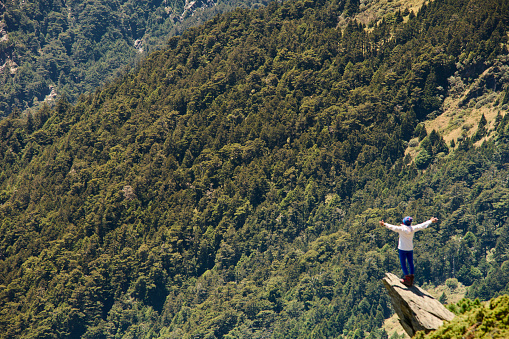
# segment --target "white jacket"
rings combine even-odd
[[[432,222],[431,220],[426,221],[426,222],[412,226],[407,226],[401,223],[401,226],[397,226],[386,223],[383,223],[385,227],[391,230],[399,233],[399,240],[398,249],[406,251],[413,251],[413,237],[415,232],[419,230],[427,228]]]

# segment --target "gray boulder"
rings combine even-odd
[[[453,319],[455,315],[447,309],[437,300],[424,290],[416,286],[408,287],[402,284],[397,276],[387,272],[385,278],[383,278],[383,282],[388,292],[392,302],[393,307],[399,318],[401,325],[411,338],[417,331],[424,331],[428,333],[433,330],[437,329],[442,325],[444,320],[449,321]]]

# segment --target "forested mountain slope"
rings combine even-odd
[[[259,7],[266,4],[268,0],[198,0],[194,1],[176,0],[137,1],[131,0],[108,1],[104,0],[52,0],[46,1],[38,0],[10,1],[0,1],[0,88],[0,117],[4,117],[15,109],[23,111],[31,107],[38,107],[43,100],[49,102],[63,95],[73,102],[82,93],[93,91],[96,87],[109,81],[127,68],[132,66],[149,52],[162,47],[170,37],[181,33],[184,29],[204,22],[216,14],[238,7]]]
[[[437,216],[441,222],[416,236],[417,283],[440,283],[453,276],[469,287],[469,296],[485,299],[508,292],[508,189],[509,126],[507,80],[501,75],[507,64],[508,1],[435,0],[416,13],[381,22],[370,30],[352,22],[343,30],[338,29],[338,18],[353,1],[303,1],[276,2],[257,10],[235,10],[170,40],[168,48],[152,54],[134,71],[71,105],[62,99],[52,110],[46,107],[27,119],[14,114],[0,123],[0,251],[0,332],[2,337],[165,338],[383,338],[382,321],[392,313],[380,280],[386,270],[399,274],[395,234],[376,226],[380,218],[396,224],[404,214],[419,220]],[[477,99],[492,96],[480,106],[496,112],[492,121],[478,120],[474,135],[465,134],[452,148],[439,133],[422,128],[425,120],[445,114],[444,103],[461,79],[464,88],[478,88],[463,95],[458,111],[477,106]],[[495,64],[500,66],[491,78],[483,75]],[[410,147],[416,150],[415,160],[404,152]]]

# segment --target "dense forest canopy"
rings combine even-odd
[[[484,300],[509,292],[508,237],[509,117],[507,113],[508,81],[502,74],[508,65],[507,50],[508,1],[434,0],[417,12],[398,13],[370,28],[352,21],[343,29],[338,29],[338,17],[359,10],[359,1],[303,1],[270,2],[269,6],[253,10],[239,9],[217,17],[170,40],[166,48],[151,54],[137,68],[72,104],[63,99],[24,118],[15,112],[0,122],[0,252],[0,333],[1,337],[172,338],[387,338],[380,325],[391,313],[389,301],[379,281],[387,270],[399,274],[395,235],[377,226],[380,219],[397,224],[403,215],[411,215],[418,221],[437,216],[442,222],[416,236],[417,283],[440,284],[452,277],[469,286],[468,297]],[[463,99],[458,109],[466,112],[479,104],[498,113],[493,121],[479,120],[475,136],[465,135],[448,145],[437,131],[423,129],[423,122],[443,113],[443,101],[454,92]],[[415,159],[407,151],[410,146],[419,149]]]
[[[4,117],[14,110],[26,111],[27,109],[40,107],[43,102],[50,103],[62,96],[66,96],[72,103],[81,94],[93,91],[96,87],[117,76],[152,51],[163,47],[169,37],[180,34],[186,28],[202,23],[216,14],[238,7],[259,7],[267,4],[268,0],[233,0],[207,1],[161,0],[145,1],[123,0],[112,1],[100,0],[47,0],[34,0],[14,1],[8,0],[0,3],[0,104],[0,117]]]

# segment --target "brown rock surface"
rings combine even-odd
[[[391,298],[393,307],[399,318],[402,326],[411,338],[417,331],[423,330],[427,333],[438,328],[442,325],[444,320],[449,321],[454,318],[454,314],[448,310],[437,300],[424,290],[416,286],[408,287],[402,284],[397,276],[390,273],[386,273],[386,277],[382,280]]]

